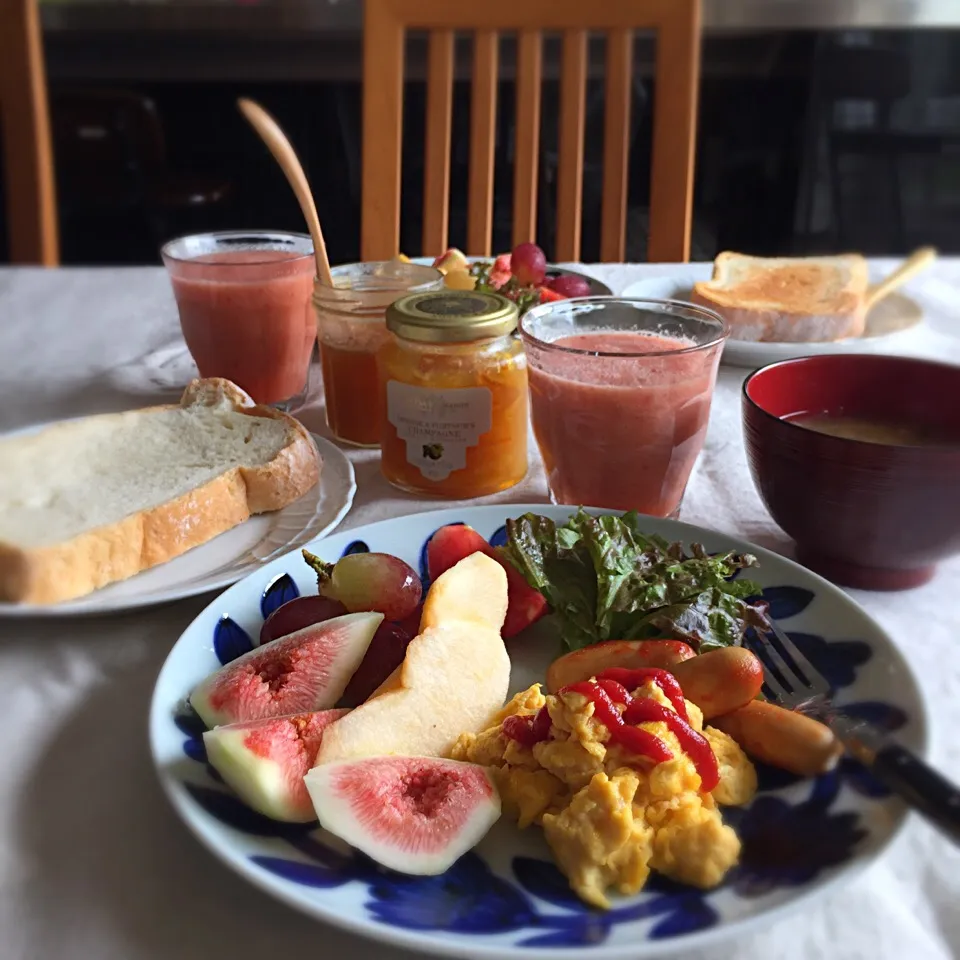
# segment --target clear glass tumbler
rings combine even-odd
[[[379,447],[383,400],[377,365],[377,351],[390,336],[385,325],[386,308],[403,294],[443,289],[444,278],[438,269],[397,260],[343,265],[332,269],[333,287],[316,282],[313,297],[324,387],[327,424],[334,435],[340,441],[363,447]]]
[[[532,309],[521,318],[520,329],[527,353],[532,425],[545,466],[551,498],[557,503],[636,511],[658,517],[677,516],[690,473],[703,445],[722,346],[728,333],[724,320],[712,311],[683,302],[601,297],[552,302]]]
[[[162,258],[170,276],[186,343],[203,377],[223,377],[236,383],[258,403],[288,406],[304,393],[316,332],[309,304],[316,274],[312,242],[308,235],[282,232],[229,231],[194,235],[172,240],[161,249]]]

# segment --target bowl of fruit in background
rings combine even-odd
[[[456,248],[451,248],[436,258],[414,258],[412,262],[436,267],[445,277],[445,284],[449,289],[497,292],[517,302],[521,316],[527,310],[541,303],[586,296],[608,296],[613,293],[606,284],[586,274],[549,264],[543,251],[537,244],[527,242],[515,246],[511,252],[499,255],[495,258],[469,257]]]

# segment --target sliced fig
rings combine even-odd
[[[304,780],[321,826],[384,866],[402,873],[417,875],[440,875],[481,840],[501,814],[500,796],[486,768],[473,764],[430,757],[382,756],[317,766],[308,772]]]
[[[340,602],[326,597],[316,596],[301,596],[283,604],[267,617],[260,630],[260,644],[262,645],[311,625],[344,615],[349,611]]]
[[[226,665],[203,681],[191,694],[190,703],[208,727],[289,715],[331,708],[336,704],[363,658],[374,634],[382,621],[382,615],[375,613],[349,614],[307,627],[253,650]]]
[[[203,738],[208,760],[243,802],[258,812],[272,819],[287,822],[309,822],[317,819],[303,777],[314,763],[325,728],[349,711],[342,709],[334,709],[291,716],[224,725],[205,732]]]

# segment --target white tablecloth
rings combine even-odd
[[[208,960],[352,956],[360,960],[410,956],[321,926],[264,896],[223,868],[186,833],[160,794],[147,753],[146,710],[155,677],[173,642],[210,598],[202,597],[143,612],[97,619],[0,621],[0,953],[2,960]],[[179,339],[175,307],[162,269],[0,269],[0,431],[52,419],[139,406],[157,399]],[[699,960],[946,960],[960,956],[960,853],[916,819],[888,855],[865,875],[826,902],[736,942],[691,956]],[[854,595],[896,639],[917,669],[933,711],[935,761],[960,781],[960,557],[942,566],[933,583],[908,593]],[[740,369],[721,368],[706,446],[684,503],[683,519],[725,531],[786,553],[791,546],[763,509],[747,471],[740,433]],[[960,261],[945,261],[908,289],[927,311],[926,332],[904,350],[960,363]],[[374,453],[354,453],[360,492],[344,527],[436,506],[400,495],[380,478]],[[619,265],[588,268],[617,291],[633,280],[670,270],[669,266]],[[542,466],[535,461],[524,484],[495,499],[510,502],[546,500]],[[322,415],[314,409],[303,417],[312,428],[322,428]]]

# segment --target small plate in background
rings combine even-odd
[[[599,280],[585,273],[547,264],[547,278],[555,278],[562,275],[582,277],[590,284],[590,296],[608,296],[612,294],[611,288]],[[412,258],[413,263],[429,266],[433,265],[433,258],[425,257]],[[491,261],[495,258],[486,257],[470,256],[466,259],[471,263]]]
[[[754,369],[773,362],[809,355],[849,352],[892,352],[910,336],[923,319],[923,311],[915,301],[895,291],[869,311],[865,336],[835,341],[791,342],[770,342],[727,339],[721,361],[726,364]],[[677,272],[667,276],[651,277],[631,284],[622,291],[622,296],[689,301],[694,282],[710,279],[713,269],[712,263],[678,265]],[[881,277],[871,277],[871,282],[878,282]]]

